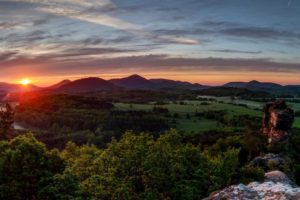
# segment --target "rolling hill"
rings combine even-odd
[[[250,89],[280,89],[284,86],[275,83],[265,82],[261,82],[254,80],[253,81],[247,82],[231,82],[224,85],[222,86],[227,87],[245,88]]]
[[[119,87],[103,79],[95,77],[92,77],[88,78],[80,79],[73,81],[72,81],[59,87],[54,90],[60,92],[72,93],[87,92],[91,92],[107,90],[115,90],[120,89]]]
[[[188,82],[178,81],[166,79],[147,79],[139,75],[135,74],[125,78],[117,79],[111,79],[110,82],[116,85],[126,89],[131,89],[154,90],[167,89],[188,90],[198,90],[207,88],[210,86],[205,86],[198,84],[193,84]]]
[[[210,87],[211,86],[206,86],[198,84],[193,84],[189,82],[178,81],[166,79],[150,79],[151,82],[156,84],[156,87],[162,89],[169,89],[192,90],[200,90],[205,89]]]
[[[243,88],[248,89],[254,91],[262,91],[271,93],[282,94],[289,94],[291,95],[300,94],[300,86],[298,85],[290,85],[284,86],[279,84],[268,82],[261,82],[253,80],[254,81],[246,82],[230,82],[222,86],[224,87],[239,88]]]
[[[157,89],[157,88],[156,84],[148,80],[143,77],[136,74],[135,74],[128,77],[117,79],[113,79],[109,80],[111,83],[123,88],[128,89],[141,89],[145,90],[149,89],[152,90]]]
[[[42,88],[31,84],[26,86],[20,84],[0,83],[0,91],[5,92],[29,92],[34,91],[57,92],[71,93],[90,92],[101,91],[106,90],[118,90],[122,89],[129,90],[166,90],[164,91],[173,90],[200,90],[212,89],[204,92],[207,93],[216,93],[217,91],[222,93],[232,92],[233,88],[246,89],[250,91],[260,92],[264,92],[283,95],[300,95],[300,85],[290,85],[284,86],[279,84],[268,82],[260,82],[255,80],[248,82],[231,82],[227,83],[222,86],[213,87],[199,84],[195,83],[195,84],[189,82],[179,81],[167,79],[147,79],[139,75],[135,74],[124,78],[106,80],[96,77],[92,77],[80,79],[74,81],[66,80],[60,81],[60,82],[48,87]],[[221,92],[223,90],[227,91]]]
[[[73,81],[67,80],[63,80],[51,86],[47,87],[47,89],[56,89],[63,86],[68,84],[72,82]]]

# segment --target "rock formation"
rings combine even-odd
[[[256,182],[252,182],[247,185],[241,184],[228,187],[221,191],[213,193],[208,197],[203,200],[300,200],[300,188],[295,186],[289,178],[285,174],[280,171],[273,171],[265,174],[265,179],[263,183]]]
[[[277,100],[277,101],[269,103],[268,102],[264,108],[263,129],[263,133],[268,139],[269,147],[271,147],[277,144],[278,142],[287,141],[289,136],[289,132],[292,126],[294,119],[294,115],[293,110],[289,109],[284,101],[280,100]]]
[[[270,153],[267,154],[263,156],[259,156],[253,159],[250,163],[251,166],[257,166],[262,167],[269,170],[273,168],[279,169],[280,170],[284,170],[284,169],[288,163],[288,162],[285,158],[284,160],[284,156],[282,155]]]
[[[285,102],[280,100],[266,104],[264,108],[264,114],[262,132],[268,139],[268,146],[269,153],[255,158],[248,164],[251,166],[257,166],[261,167],[267,171],[270,170],[275,170],[265,173],[265,180],[262,182],[252,182],[247,185],[242,184],[230,186],[220,191],[212,193],[206,200],[300,200],[300,188],[295,185],[281,170],[285,170],[291,161],[285,151],[289,141],[290,132],[294,119],[294,114],[292,110],[288,108]]]

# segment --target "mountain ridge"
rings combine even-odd
[[[108,81],[120,87],[128,89],[156,89],[156,85],[147,79],[137,74],[133,74],[133,75],[123,78],[115,79],[111,79]]]
[[[119,89],[118,87],[108,81],[105,80],[97,77],[89,77],[87,78],[79,79],[63,85],[55,89],[55,91],[62,92],[76,92],[74,93],[81,92],[93,92],[107,90],[114,90]]]
[[[56,89],[64,85],[68,84],[72,82],[71,80],[66,79],[64,80],[63,80],[59,82],[48,87],[46,88],[49,89]]]
[[[230,82],[223,85],[223,87],[242,88],[248,89],[254,91],[261,91],[275,93],[287,93],[291,94],[296,93],[300,93],[300,85],[282,85],[277,83],[267,82],[261,82],[254,80],[247,82]]]
[[[281,85],[276,83],[268,82],[260,82],[256,80],[251,80],[253,81],[245,82],[230,82],[223,85],[225,87],[242,87],[246,88],[250,87],[265,88],[270,88],[283,87],[285,87]]]
[[[147,79],[137,74],[133,74],[133,75],[122,78],[118,78],[107,80],[97,77],[90,77],[78,79],[73,81],[67,80],[63,80],[59,82],[48,87],[39,87],[31,84],[26,86],[19,84],[15,84],[0,82],[0,91],[13,92],[33,91],[40,90],[45,90],[59,92],[89,92],[105,90],[115,90],[119,89],[130,90],[201,90],[211,88],[241,88],[248,89],[252,91],[258,91],[276,93],[286,93],[291,94],[296,93],[300,93],[300,85],[283,85],[275,83],[269,82],[262,82],[254,80],[247,82],[238,81],[234,82],[229,82],[223,85],[219,86],[214,86],[204,85],[197,83],[191,83],[186,81],[182,81],[162,78]]]

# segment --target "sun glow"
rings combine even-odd
[[[22,79],[21,81],[20,79],[20,84],[24,85],[25,86],[31,83],[32,82],[28,79]]]

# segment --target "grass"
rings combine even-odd
[[[249,100],[237,99],[232,100],[230,97],[219,97],[203,96],[198,96],[201,98],[212,98],[220,102],[221,101],[225,102],[226,103],[243,104],[244,104],[251,108],[262,108],[264,104],[262,102],[258,102]]]
[[[296,128],[300,128],[300,117],[296,117],[295,120],[294,125],[292,125]]]
[[[231,115],[239,115],[248,114],[254,116],[261,116],[261,112],[253,109],[247,108],[241,106],[228,104],[224,103],[214,102],[209,102],[209,105],[202,105],[203,101],[185,101],[185,105],[171,103],[166,105],[162,105],[158,106],[161,107],[168,108],[171,113],[187,114],[193,114],[196,112],[215,110],[227,110],[230,116]],[[155,105],[145,104],[134,104],[120,103],[116,103],[115,106],[117,109],[124,110],[152,110],[154,106]]]
[[[176,124],[170,123],[170,127],[187,132],[198,132],[221,128],[223,126],[215,120],[201,119],[200,121],[197,117],[193,117],[196,112],[208,111],[213,110],[227,110],[227,116],[231,117],[235,115],[241,115],[248,114],[254,116],[262,116],[261,112],[253,109],[247,108],[240,106],[217,102],[209,102],[209,105],[205,105],[201,104],[205,101],[184,101],[184,105],[171,103],[164,105],[159,105],[159,107],[163,107],[169,109],[170,114],[179,113],[180,118],[176,119]],[[147,104],[137,104],[119,103],[115,103],[115,108],[119,110],[142,110],[147,111],[152,110],[155,105]],[[190,119],[187,119],[186,116],[188,114],[190,115]],[[169,118],[170,122],[173,121],[173,118]]]
[[[177,129],[188,132],[195,132],[204,131],[221,128],[223,126],[215,120],[202,119],[200,120],[194,117],[195,112],[198,112],[214,110],[227,110],[227,116],[231,117],[235,115],[245,115],[247,114],[253,116],[262,117],[262,112],[254,109],[261,109],[264,103],[246,100],[232,100],[228,97],[214,97],[217,101],[203,101],[199,100],[189,101],[184,101],[184,105],[171,103],[164,105],[158,105],[161,107],[168,108],[171,114],[178,113],[180,116],[180,118],[175,120],[178,122],[175,124],[170,123],[170,126]],[[147,111],[152,110],[155,105],[151,104],[137,104],[119,103],[115,103],[115,108],[121,110],[142,110]],[[295,110],[300,110],[300,103],[287,103],[291,108]],[[293,127],[300,128],[300,117],[296,117]],[[244,104],[249,107],[245,107],[237,105],[233,105],[230,103],[240,104]],[[186,118],[186,114],[190,114],[191,118],[189,119]],[[210,105],[202,105],[206,102]],[[174,118],[169,118],[171,122]]]
[[[300,110],[300,103],[288,103],[289,107],[293,109],[295,111],[296,111]]]
[[[199,120],[194,119],[194,120],[185,119],[181,119],[174,127],[170,126],[173,128],[175,128],[179,130],[189,132],[191,133],[196,132],[196,133],[200,131],[200,132],[218,128],[222,127],[222,125],[216,121],[212,120],[203,119]]]

